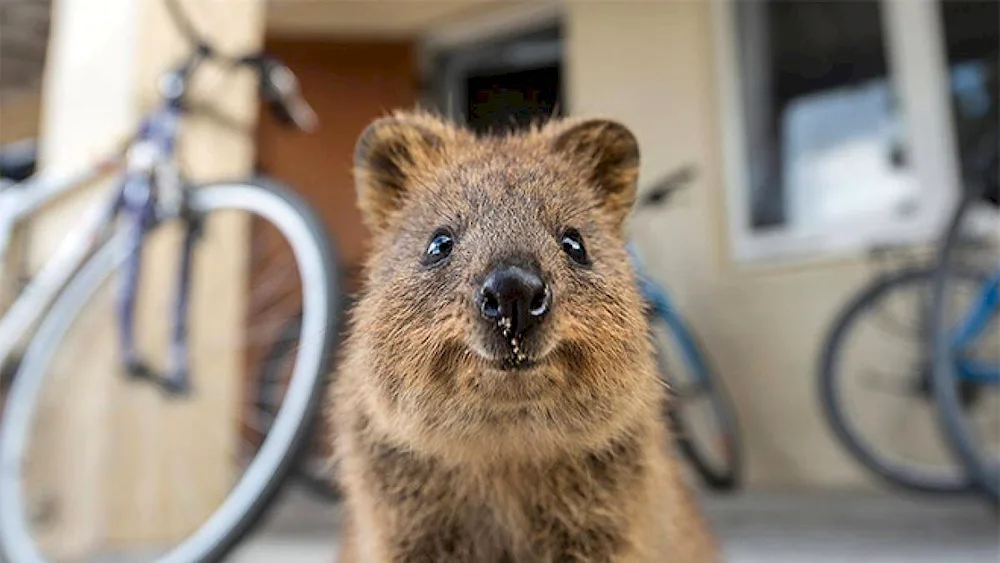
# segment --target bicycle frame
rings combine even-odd
[[[200,220],[187,207],[185,186],[174,161],[176,142],[182,117],[190,108],[186,96],[191,78],[206,60],[216,59],[232,69],[250,68],[259,73],[259,87],[268,106],[282,121],[308,131],[315,125],[315,114],[301,95],[294,77],[287,67],[260,53],[233,58],[219,53],[195,33],[174,3],[168,3],[179,27],[190,38],[193,49],[190,56],[163,76],[160,84],[162,103],[143,119],[138,132],[122,155],[105,161],[76,177],[56,179],[40,176],[12,185],[0,184],[0,280],[3,273],[2,266],[15,224],[25,219],[53,200],[92,181],[108,170],[122,164],[124,173],[110,198],[92,208],[80,227],[69,235],[30,284],[21,291],[10,308],[0,319],[0,365],[1,369],[90,254],[109,236],[116,223],[120,223],[122,236],[121,272],[124,282],[120,284],[117,307],[123,362],[128,376],[154,381],[170,394],[182,394],[188,391],[187,311],[192,251],[201,230]],[[139,358],[134,345],[133,329],[142,244],[147,233],[153,226],[170,219],[181,219],[185,227],[170,347],[168,372],[162,377],[155,374]]]
[[[124,280],[119,289],[118,310],[123,359],[129,375],[148,378],[150,373],[142,368],[134,350],[133,315],[140,264],[142,244],[149,228],[158,221],[183,215],[183,187],[173,165],[173,154],[180,117],[180,107],[167,102],[144,119],[136,136],[122,154],[112,157],[81,173],[67,178],[55,179],[42,175],[4,188],[0,195],[0,259],[5,258],[14,226],[70,191],[82,188],[110,170],[121,169],[122,173],[106,197],[91,206],[80,225],[68,234],[40,271],[16,297],[10,308],[0,319],[0,367],[9,360],[14,350],[30,336],[33,328],[84,262],[99,246],[109,240],[116,224],[120,224],[123,237],[120,259],[123,267]],[[186,347],[182,341],[186,328],[182,314],[178,314],[172,350],[170,388],[184,388],[186,384]],[[187,302],[187,280],[183,278],[177,300],[179,308]],[[186,277],[189,272],[190,244],[185,244],[182,271]]]
[[[696,343],[692,340],[689,332],[679,312],[673,304],[666,290],[648,276],[634,244],[630,242],[627,247],[636,275],[641,295],[653,313],[658,316],[668,324],[672,336],[681,348],[683,359],[693,377],[701,379],[705,377],[704,359],[698,350]]]
[[[991,318],[1000,314],[1000,266],[981,285],[966,315],[957,326],[952,337],[952,349],[959,352],[973,345],[986,327]],[[957,358],[955,361],[957,374],[960,379],[978,384],[1000,385],[1000,367],[994,362],[980,361],[969,359]]]

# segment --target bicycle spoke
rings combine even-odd
[[[256,432],[261,436],[266,436],[271,426],[261,423],[256,417],[248,417],[243,423],[252,430]]]
[[[880,372],[868,370],[861,379],[862,386],[869,390],[902,397],[918,397],[923,394],[919,386],[913,380],[900,378]]]

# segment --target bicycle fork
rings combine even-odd
[[[201,232],[201,220],[187,212],[181,215],[185,230],[181,251],[179,272],[172,312],[172,322],[166,373],[160,374],[142,359],[135,342],[135,311],[142,266],[142,248],[145,237],[158,222],[155,212],[155,203],[148,191],[150,181],[129,179],[123,191],[122,204],[125,208],[125,236],[123,240],[123,262],[119,271],[120,281],[117,303],[118,322],[123,364],[129,377],[154,383],[171,396],[185,396],[191,392],[190,371],[190,358],[188,342],[188,314],[193,251]]]

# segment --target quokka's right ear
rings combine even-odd
[[[381,232],[391,224],[394,213],[400,209],[408,194],[414,187],[413,175],[436,160],[442,151],[447,131],[443,123],[422,115],[397,114],[391,117],[380,118],[369,125],[358,138],[354,154],[354,172],[359,206],[366,224],[373,232]]]

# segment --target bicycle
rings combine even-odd
[[[687,458],[706,486],[717,491],[731,491],[741,487],[743,468],[742,443],[735,411],[727,390],[712,368],[709,358],[687,321],[673,303],[667,290],[649,275],[634,243],[629,243],[628,248],[646,308],[661,378],[670,396],[663,413],[671,426],[674,440],[683,455]],[[637,204],[637,209],[650,208],[663,204],[694,178],[693,168],[685,167],[668,175],[647,191]]]
[[[235,57],[220,52],[200,35],[174,0],[166,0],[173,21],[192,47],[190,56],[163,76],[160,103],[145,118],[123,151],[68,179],[39,176],[3,186],[0,192],[0,258],[6,255],[14,227],[66,194],[120,170],[120,177],[39,271],[19,292],[0,321],[0,364],[14,374],[0,421],[0,552],[13,563],[109,557],[173,563],[220,561],[262,516],[278,492],[310,428],[339,319],[339,281],[335,251],[320,220],[307,204],[290,190],[262,177],[192,185],[183,179],[174,153],[183,119],[195,109],[188,96],[190,81],[210,61],[233,71],[247,69],[257,74],[259,91],[270,110],[285,124],[308,130],[315,120],[289,68],[263,53]],[[254,347],[240,353],[205,354],[207,345],[266,344],[292,311],[302,312],[291,377],[282,392],[283,402],[265,429],[255,428],[258,412],[221,431],[224,443],[210,445],[234,463],[213,480],[213,495],[191,494],[189,479],[173,490],[181,519],[166,530],[156,529],[153,545],[130,546],[108,531],[110,517],[91,524],[87,542],[51,531],[72,508],[73,499],[52,498],[58,487],[39,486],[38,479],[55,471],[51,466],[32,467],[34,450],[54,442],[74,451],[73,428],[48,424],[64,394],[43,395],[77,375],[73,356],[64,362],[60,355],[80,350],[88,360],[105,359],[112,369],[95,371],[103,387],[85,396],[99,401],[86,412],[101,412],[109,431],[124,432],[153,428],[167,436],[187,426],[191,432],[211,433],[183,408],[214,397],[224,383],[219,372],[238,374],[259,358]],[[241,334],[218,336],[189,325],[199,299],[217,299],[239,291],[200,292],[219,271],[201,268],[209,258],[251,278],[253,290],[244,302],[233,299],[224,314],[237,326],[245,318],[266,320]],[[138,331],[139,321],[157,302],[140,282],[165,263],[142,262],[144,248],[176,242],[180,260],[168,270],[176,284],[173,299],[163,300],[171,317],[166,350],[152,352],[148,327],[168,325],[150,316]],[[90,494],[91,502],[107,502],[86,517],[87,523],[113,513],[119,526],[142,520],[163,498],[121,499],[126,483],[114,480],[114,494]],[[104,336],[119,343],[109,351],[66,343],[76,336],[98,343]],[[85,436],[99,447],[110,453],[118,445],[113,436]],[[144,443],[183,452],[187,439],[159,445],[151,435]],[[145,409],[152,404],[163,405],[164,420],[150,420]],[[169,467],[156,467],[156,475],[187,466],[168,455]],[[82,471],[92,466],[72,458],[59,466]],[[114,509],[122,505],[147,510],[122,517]],[[108,405],[108,389],[112,398],[136,398],[136,403]],[[242,418],[254,405],[233,405],[232,410]],[[133,408],[125,415],[106,407]],[[115,296],[113,312],[101,310]]]
[[[969,494],[983,488],[996,499],[1000,436],[995,437],[993,461],[987,462],[980,435],[985,427],[973,428],[969,418],[993,416],[991,428],[1000,430],[1000,404],[995,400],[1000,383],[999,350],[988,350],[987,359],[968,356],[977,343],[1000,344],[1000,335],[987,329],[990,319],[996,319],[997,241],[987,235],[996,234],[997,147],[996,58],[967,62],[966,71],[952,73],[951,95],[956,137],[966,187],[942,239],[920,262],[876,278],[850,301],[832,325],[820,362],[819,392],[826,416],[838,439],[855,458],[889,485],[924,493]],[[909,322],[887,322],[887,333],[903,334],[920,349],[916,359],[906,366],[903,358],[886,349],[886,334],[867,340],[880,346],[870,357],[878,364],[877,371],[844,370],[847,341],[859,331],[856,327],[870,312],[885,309],[880,305],[909,291],[917,292],[916,308]],[[896,435],[891,447],[911,446],[907,460],[875,445],[870,427],[866,433],[859,422],[864,414],[885,426],[888,403],[850,414],[845,395],[839,388],[851,376],[867,375],[866,398],[897,396],[900,401],[898,414],[910,416],[905,431]],[[991,185],[993,210],[989,227],[970,233],[969,219],[983,190]],[[902,365],[907,368],[898,381],[890,382],[885,373]]]
[[[939,321],[935,320],[932,293],[940,268],[933,260],[924,259],[920,264],[910,264],[876,277],[856,293],[841,310],[827,334],[819,363],[819,397],[825,417],[839,442],[858,461],[887,485],[927,494],[972,494],[977,487],[965,464],[953,456],[954,437],[940,431],[941,410],[934,355],[930,344]],[[985,388],[997,384],[997,368],[990,370],[987,364],[962,362],[959,389],[955,390],[955,375],[948,375],[956,407],[967,416],[978,407],[977,417],[998,411],[982,398]],[[994,283],[971,259],[949,267],[949,294],[980,295]],[[849,393],[853,379],[862,396],[873,402],[866,408],[850,408]],[[891,338],[908,341],[918,348],[916,358],[909,359],[887,341]],[[886,432],[890,415],[899,415],[898,427],[908,429],[905,433],[883,437],[886,443],[878,443],[877,434]],[[847,351],[853,342],[869,343],[876,347],[866,354],[853,357]],[[867,319],[881,320],[877,335],[861,332]],[[877,364],[877,368],[858,368],[848,361],[859,358]],[[914,299],[912,308],[896,301],[908,295]],[[971,338],[980,334],[970,331],[967,336]],[[899,368],[902,373],[892,374],[893,368]],[[901,307],[910,311],[901,316]]]
[[[966,465],[953,455],[953,437],[941,431],[941,412],[932,342],[934,331],[941,323],[934,318],[933,287],[941,269],[937,248],[924,251],[903,247],[900,251],[911,256],[906,263],[877,275],[851,297],[831,324],[819,360],[818,392],[824,415],[839,442],[852,456],[887,485],[920,493],[953,495],[974,493],[976,486]],[[949,271],[950,295],[975,295],[991,283],[973,253],[967,253],[961,262],[952,262]],[[968,414],[985,403],[981,398],[983,385],[991,383],[985,364],[962,364],[961,387],[956,400]],[[858,397],[871,403],[866,407],[851,408],[850,393],[852,386],[860,391]],[[904,341],[917,349],[915,358],[894,347],[896,341]],[[878,260],[884,259],[894,249],[874,248],[871,255]],[[872,345],[865,353],[852,355],[850,345]],[[897,423],[896,435],[885,435],[891,422]],[[864,332],[866,320],[872,320],[875,331]],[[985,416],[998,409],[986,407],[976,414]],[[875,367],[860,367],[850,360],[870,363]]]
[[[1000,424],[995,417],[989,427],[975,420],[975,409],[985,404],[992,413],[1000,412],[1000,290],[1000,236],[998,208],[1000,197],[1000,152],[995,121],[992,129],[984,134],[970,159],[967,173],[970,183],[953,213],[941,245],[937,267],[933,275],[929,345],[932,351],[931,381],[942,427],[952,451],[962,463],[971,480],[994,506],[1000,506]],[[954,289],[955,277],[971,263],[975,264],[980,275],[979,282],[966,302],[958,303]],[[994,433],[993,438],[983,435],[991,429]],[[976,255],[985,255],[985,260],[977,260]]]
[[[931,494],[963,494],[971,491],[971,483],[965,470],[951,455],[937,425],[937,413],[931,377],[931,356],[926,345],[929,332],[929,293],[936,268],[930,259],[920,256],[915,260],[877,275],[853,295],[841,309],[827,333],[818,362],[818,396],[824,416],[838,441],[855,459],[887,485],[907,490]],[[964,268],[956,281],[969,289],[981,282],[974,271]],[[882,259],[887,249],[874,249],[873,256]]]

